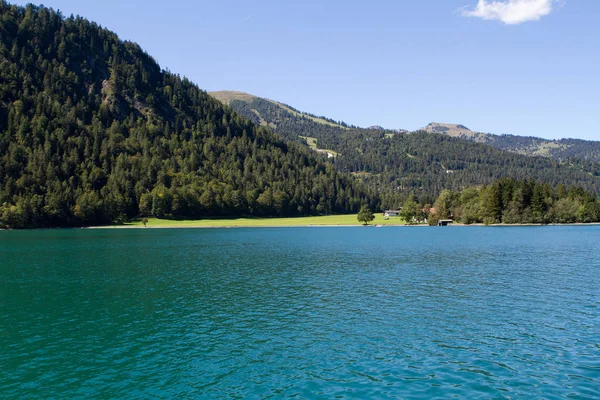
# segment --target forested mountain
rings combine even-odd
[[[82,18],[66,18],[51,9],[31,5],[19,7],[0,0],[0,226],[17,227],[80,225],[115,222],[138,216],[187,217],[250,215],[298,215],[338,212],[356,212],[362,203],[369,202],[373,208],[379,207],[376,198],[367,194],[357,180],[336,170],[320,156],[300,145],[286,142],[266,128],[260,127],[224,106],[186,79],[161,69],[157,63],[136,44],[119,40],[116,34]]]
[[[464,140],[443,134],[423,131],[412,133],[384,130],[379,127],[364,129],[333,122],[322,117],[316,120],[309,114],[305,114],[276,102],[245,94],[224,99],[221,91],[214,95],[225,100],[234,110],[256,122],[271,126],[277,133],[292,142],[297,141],[315,145],[319,148],[337,155],[333,161],[339,171],[351,172],[360,177],[379,193],[384,207],[396,207],[400,198],[412,192],[423,203],[432,202],[443,189],[457,190],[474,185],[489,184],[500,178],[524,179],[529,178],[555,185],[561,184],[580,186],[593,193],[600,193],[600,168],[598,164],[578,160],[566,162],[561,162],[542,157],[531,157],[500,150],[488,145]],[[467,127],[455,126],[456,131]]]
[[[579,159],[585,162],[600,162],[600,141],[589,141],[577,139],[569,139],[551,140],[534,137],[530,137],[510,135],[497,135],[472,131],[463,125],[451,124],[432,123],[423,129],[423,130],[433,133],[442,133],[450,136],[481,143],[487,144],[499,149],[525,155],[546,157],[561,161],[569,160],[574,158]]]

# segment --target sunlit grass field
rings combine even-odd
[[[343,226],[362,225],[358,222],[356,213],[349,215],[340,215],[286,218],[252,218],[218,219],[186,220],[174,220],[151,218],[148,220],[147,227],[272,227],[315,226]],[[375,220],[370,223],[370,225],[399,226],[406,225],[405,221],[400,218],[392,218],[385,220],[381,214],[377,214]],[[127,223],[126,226],[144,226],[140,220],[135,222]]]

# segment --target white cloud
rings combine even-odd
[[[493,0],[479,0],[477,6],[472,10],[464,9],[461,13],[467,17],[476,17],[488,20],[499,20],[506,24],[518,24],[529,21],[537,21],[542,17],[550,14],[553,8],[553,0],[503,0],[499,1]]]

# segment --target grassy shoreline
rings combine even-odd
[[[285,218],[233,218],[190,220],[175,220],[150,218],[146,227],[139,221],[128,222],[121,225],[91,226],[84,229],[111,229],[144,228],[265,228],[298,227],[355,227],[364,226],[357,219],[356,214],[349,215],[339,215]],[[476,224],[467,225],[456,223],[450,226],[461,227],[524,227],[547,226],[581,226],[600,225],[600,223],[545,224],[496,224],[492,225]],[[382,215],[377,215],[375,220],[368,226],[409,227],[426,227],[428,224],[408,225],[402,218],[391,218],[385,221]]]
[[[174,220],[151,218],[148,221],[147,228],[226,228],[249,227],[311,227],[328,226],[332,227],[337,226],[343,227],[354,226],[363,226],[358,222],[356,214],[342,215],[301,217],[283,218],[239,218],[190,220]],[[401,218],[393,218],[386,220],[381,216],[377,216],[376,219],[369,225],[374,226],[378,225],[385,226],[408,226]],[[126,223],[122,225],[96,226],[90,228],[145,228],[141,221],[135,221]]]
[[[274,228],[297,227],[363,227],[364,225],[350,221],[352,216],[355,221],[356,215],[349,216],[333,216],[286,218],[246,218],[224,219],[184,220],[150,219],[146,227],[139,221],[128,222],[118,225],[105,225],[74,227],[60,227],[28,228],[23,230],[72,229],[146,229],[197,228]],[[470,225],[455,223],[448,227],[545,227],[568,226],[600,226],[600,222],[592,223],[578,223],[526,224],[497,224],[487,225],[479,223]],[[405,227],[409,228],[420,227],[430,227],[426,224],[408,225],[398,218],[385,221],[381,217],[381,221],[374,220],[368,227]],[[0,231],[8,231],[13,229],[0,228]]]

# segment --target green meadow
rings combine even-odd
[[[147,227],[235,227],[273,227],[328,226],[353,226],[362,225],[358,222],[356,214],[342,215],[318,216],[289,218],[246,218],[224,219],[181,220],[160,219],[152,218],[148,219]],[[399,226],[406,225],[406,222],[400,218],[392,218],[385,220],[381,214],[377,214],[375,220],[370,225]],[[142,221],[129,222],[124,226],[143,227]]]

